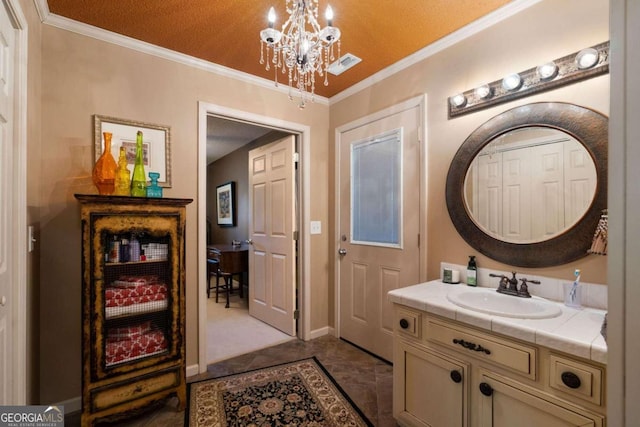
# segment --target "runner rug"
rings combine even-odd
[[[194,427],[269,426],[341,427],[350,426],[373,426],[342,390],[315,357],[293,362],[233,375],[191,383],[188,390],[188,406],[185,416],[187,425]]]

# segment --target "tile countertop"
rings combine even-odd
[[[575,309],[567,307],[560,303],[548,301],[561,307],[563,313],[555,318],[543,319],[520,319],[492,315],[465,309],[454,304],[447,299],[447,293],[454,287],[467,286],[461,284],[453,285],[437,280],[394,290],[388,293],[388,298],[392,302],[437,315],[487,330],[587,359],[606,364],[607,356],[607,345],[600,332],[606,311],[592,308]]]

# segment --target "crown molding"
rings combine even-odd
[[[330,104],[338,102],[393,75],[434,55],[439,52],[456,44],[461,41],[478,33],[540,2],[541,0],[516,0],[478,19],[456,31],[442,38],[411,55],[408,56],[337,94],[333,96],[329,99]]]
[[[37,10],[41,20],[45,24],[116,45],[199,69],[218,75],[234,79],[289,95],[289,86],[281,83],[276,86],[274,81],[259,77],[184,54],[93,26],[51,13],[48,7],[47,0],[35,0]],[[329,105],[329,99],[315,94],[313,103]]]

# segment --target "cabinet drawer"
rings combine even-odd
[[[173,370],[156,373],[100,388],[91,391],[91,395],[92,409],[94,412],[104,410],[114,406],[148,396],[158,392],[178,386],[181,382],[178,368]]]
[[[424,333],[427,340],[438,343],[495,364],[499,366],[532,379],[536,379],[536,349],[496,337],[496,336],[449,324],[443,321],[427,318],[425,322],[425,328]]]
[[[404,335],[407,335],[419,339],[421,338],[421,315],[419,312],[410,310],[405,308],[397,308],[395,312],[395,327],[394,329]]]
[[[598,405],[602,405],[602,398],[603,374],[602,369],[585,363],[565,358],[557,355],[551,354],[549,360],[549,386],[562,392],[588,401]]]

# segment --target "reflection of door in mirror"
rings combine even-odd
[[[474,158],[465,180],[465,202],[474,222],[489,235],[504,241],[515,243],[530,243],[543,241],[557,236],[577,223],[587,211],[593,201],[597,182],[595,165],[585,147],[568,134],[554,129],[539,127],[528,127],[515,130],[495,138]]]

